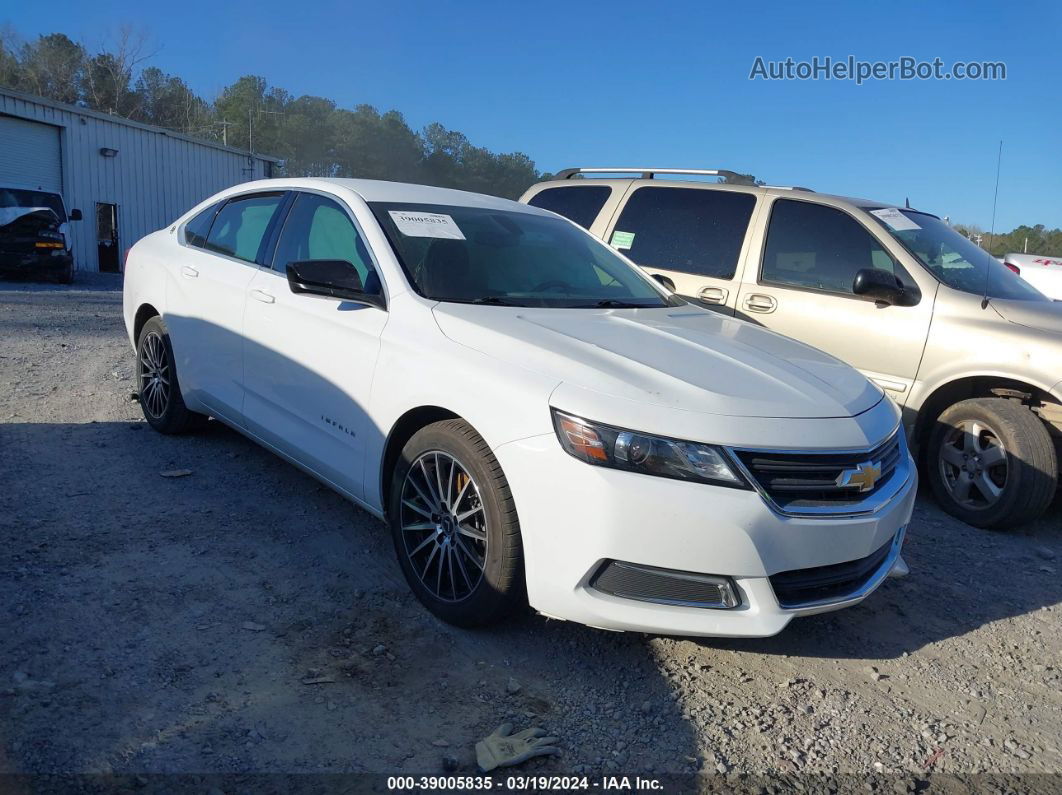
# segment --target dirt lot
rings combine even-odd
[[[609,633],[527,615],[498,630],[467,633],[438,623],[409,596],[382,524],[223,426],[178,439],[154,434],[131,401],[133,358],[123,333],[118,282],[99,279],[71,288],[0,284],[0,772],[473,772],[473,743],[504,720],[547,727],[560,738],[563,756],[528,762],[524,772],[658,774],[671,772],[750,773],[897,774],[890,788],[915,789],[943,773],[1062,772],[1062,578],[1062,511],[1057,504],[1039,525],[1005,535],[974,530],[947,518],[923,495],[904,551],[912,575],[891,581],[859,608],[796,621],[777,638],[759,641],[696,640]],[[187,477],[164,478],[160,471],[191,469]]]

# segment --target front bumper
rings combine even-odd
[[[770,509],[758,492],[717,487],[590,466],[565,453],[552,433],[506,444],[494,450],[512,490],[521,524],[529,602],[542,614],[606,629],[703,636],[760,637],[778,634],[794,617],[852,606],[867,597],[890,574],[907,573],[899,550],[913,510],[917,477],[912,465],[909,479],[888,503],[873,514],[833,518],[784,516]],[[740,595],[740,604],[727,610],[650,602],[618,597],[593,587],[593,578],[609,560],[659,569],[730,577]],[[865,559],[888,546],[888,554],[858,587],[825,600],[782,608],[769,579],[771,575]]]
[[[0,251],[0,275],[30,277],[60,277],[68,273],[72,265],[72,256],[69,252],[59,249],[47,249],[40,252]]]

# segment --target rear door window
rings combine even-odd
[[[611,238],[611,244],[641,266],[723,279],[732,279],[736,270],[739,256],[756,200],[754,195],[744,192],[688,188],[644,187],[635,190],[626,202]]]
[[[253,263],[259,260],[259,254],[270,223],[283,198],[284,193],[272,193],[238,197],[228,201],[217,214],[210,228],[205,246],[208,250]]]
[[[546,189],[533,196],[528,202],[529,205],[552,211],[567,218],[586,229],[591,226],[611,193],[611,187],[604,185],[573,185]]]

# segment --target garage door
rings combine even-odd
[[[8,116],[0,116],[0,152],[4,153],[0,160],[0,184],[22,186],[62,193],[62,182],[60,128],[49,125]]]

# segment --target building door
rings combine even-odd
[[[58,193],[62,193],[62,178],[60,128],[26,119],[0,115],[0,152],[4,153],[0,160],[0,181],[6,185]]]
[[[96,219],[99,272],[119,273],[120,269],[118,225],[118,205],[106,203],[96,203]]]

